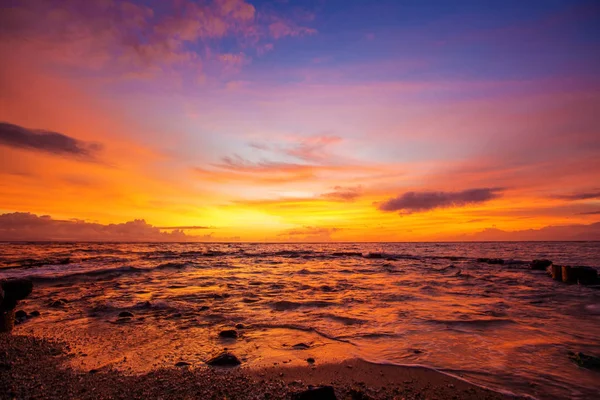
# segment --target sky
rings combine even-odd
[[[4,0],[0,10],[0,240],[326,241],[600,240],[600,4],[596,1],[377,0],[296,0],[172,0]]]

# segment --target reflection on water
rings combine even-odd
[[[600,354],[600,289],[559,283],[548,278],[543,271],[529,271],[527,262],[539,257],[572,265],[600,266],[600,244],[591,242],[574,243],[248,244],[0,244],[0,278],[28,276],[36,281],[35,293],[22,306],[28,311],[38,310],[43,314],[17,327],[17,332],[64,339],[72,346],[74,366],[91,369],[109,365],[136,372],[184,361],[197,365],[227,347],[250,366],[278,363],[284,365],[303,365],[310,356],[320,362],[356,357],[378,362],[428,365],[484,385],[547,398],[564,397],[587,398],[600,396],[599,373],[579,368],[567,359],[568,350]],[[222,329],[237,329],[239,339],[222,339],[218,334]],[[476,260],[483,257],[504,259],[505,263],[497,266]],[[49,301],[61,299],[66,303],[50,308]],[[132,318],[118,318],[123,310],[134,313]]]

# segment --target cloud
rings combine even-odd
[[[360,197],[362,193],[362,187],[358,186],[359,187],[354,187],[334,186],[333,191],[322,194],[321,197],[325,199],[337,201],[353,201]]]
[[[0,241],[128,241],[140,242],[145,241],[155,242],[160,241],[194,241],[195,237],[187,235],[180,230],[175,230],[171,232],[161,232],[161,228],[152,226],[143,220],[135,220],[123,223],[106,225],[78,220],[58,220],[46,215],[41,217],[31,213],[18,212],[0,215]]]
[[[220,46],[214,44],[219,40],[228,40],[228,47],[247,52],[254,49],[254,53],[259,55],[273,48],[271,41],[290,36],[302,36],[316,31],[277,15],[259,13],[253,5],[244,0],[209,0],[201,2],[183,0],[174,2],[166,2],[158,7],[138,5],[128,1],[114,0],[31,0],[15,2],[12,7],[4,7],[0,13],[0,41],[22,52],[26,50],[39,61],[53,65],[84,68],[100,71],[113,70],[127,77],[132,76],[146,77],[182,68],[201,70],[204,63],[211,60],[223,61],[218,55]],[[241,65],[241,59],[234,61]]]
[[[582,200],[596,199],[600,198],[600,191],[596,191],[598,192],[584,192],[576,193],[565,195],[557,195],[553,197],[555,198],[565,200],[569,200],[573,201]]]
[[[278,234],[279,237],[286,238],[283,240],[292,241],[331,241],[332,239],[331,235],[341,230],[341,228],[329,227],[303,226],[305,227],[290,229],[282,232]]]
[[[600,215],[600,210],[595,211],[585,212],[578,213],[578,215]]]
[[[390,212],[400,211],[406,213],[422,212],[440,208],[460,207],[472,204],[482,203],[500,197],[501,188],[476,188],[455,192],[435,192],[431,191],[417,192],[408,192],[394,198],[389,199],[376,205],[380,211]]]
[[[101,149],[101,144],[85,142],[60,133],[42,130],[25,128],[20,126],[4,122],[0,122],[0,145],[16,148],[49,153],[59,155],[74,157],[86,160],[91,161],[96,159],[96,155]]]
[[[330,161],[334,156],[328,152],[330,146],[342,142],[342,137],[331,135],[316,135],[314,136],[295,138],[289,140],[293,143],[277,144],[272,144],[255,142],[251,142],[249,146],[255,149],[265,151],[269,151],[276,154],[293,157],[303,161],[314,162],[323,162]]]
[[[600,222],[587,225],[572,225],[548,226],[538,229],[532,229],[512,231],[506,231],[494,228],[489,228],[477,233],[457,238],[458,240],[481,241],[571,241],[575,240],[590,241],[596,241],[600,240]]]
[[[207,226],[168,226],[164,227],[157,227],[157,229],[164,230],[197,230],[214,229],[213,227]]]

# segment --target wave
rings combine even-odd
[[[277,311],[284,311],[293,310],[301,308],[322,308],[334,306],[338,305],[337,303],[328,301],[314,301],[298,302],[282,300],[278,301],[269,303],[272,308]]]

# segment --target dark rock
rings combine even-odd
[[[0,300],[0,310],[14,310],[18,301],[22,300],[30,294],[33,288],[33,284],[30,280],[22,279],[12,279],[0,282],[0,286],[2,290],[2,294]]]
[[[309,359],[308,357],[306,361],[310,364],[314,364],[315,363],[315,359],[311,357]]]
[[[305,350],[310,348],[310,346],[304,343],[298,343],[292,346],[292,347],[297,350]]]
[[[579,352],[577,353],[569,352],[569,358],[574,362],[581,367],[588,369],[600,370],[600,357],[589,355]]]
[[[191,363],[183,361],[180,361],[175,364],[176,367],[181,367],[190,366],[191,364]]]
[[[36,317],[40,316],[40,312],[36,310],[34,311],[33,311],[30,313],[29,314],[30,317]]]
[[[579,266],[562,266],[562,278],[563,282],[568,283],[577,283],[586,285],[590,284],[594,284],[598,282],[598,274],[597,270],[591,267]]]
[[[383,254],[379,253],[368,253],[365,257],[365,258],[374,259],[382,259],[384,257]]]
[[[118,317],[122,318],[127,317],[134,317],[134,314],[128,311],[123,311],[118,314]]]
[[[534,259],[530,264],[530,268],[533,270],[546,270],[551,264],[552,266],[552,261],[545,259]]]
[[[57,308],[61,308],[65,306],[66,304],[66,302],[61,299],[53,301],[52,300],[49,304],[50,307]]]
[[[201,306],[198,310],[199,311],[205,311],[209,310],[209,307],[204,305],[205,306]]]
[[[89,372],[89,374],[95,374],[99,372],[99,370],[97,369],[91,369]]]
[[[504,260],[499,258],[479,258],[478,257],[477,262],[490,264],[495,265],[493,264],[497,265],[504,264]]]
[[[292,396],[292,400],[337,400],[333,386],[319,386],[317,387],[310,387],[306,390],[301,392],[295,393]]]
[[[552,265],[551,271],[551,275],[553,279],[558,281],[562,281],[562,266],[554,265]]]
[[[26,319],[27,317],[27,313],[23,310],[18,310],[17,312],[16,310],[15,317],[17,319]]]
[[[243,324],[239,323],[235,325],[235,328],[238,329],[245,329],[245,326]]]
[[[370,400],[373,398],[362,391],[359,389],[351,389],[349,393],[351,400]]]
[[[231,329],[229,330],[224,330],[219,333],[219,337],[224,338],[232,339],[236,339],[238,336],[238,334],[236,330]]]
[[[240,365],[241,361],[234,355],[226,352],[214,357],[205,363],[211,366],[228,367],[232,367]]]

